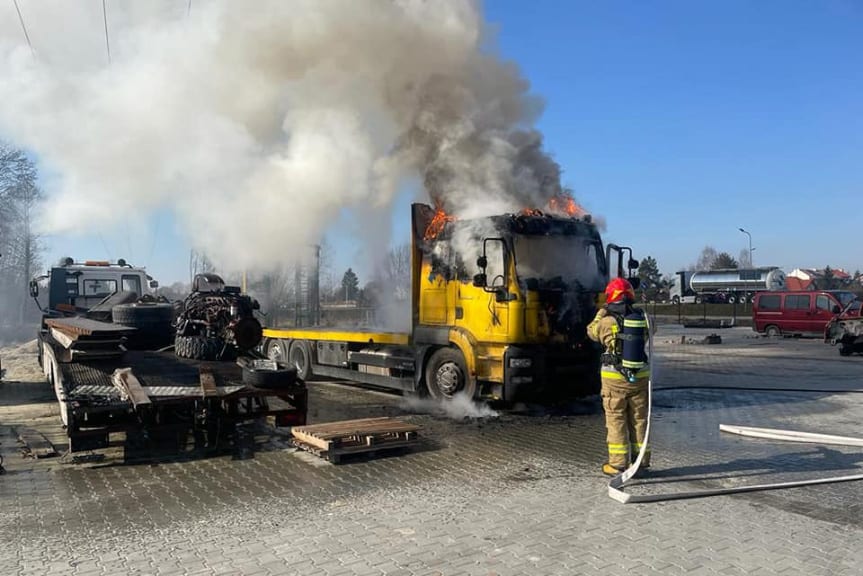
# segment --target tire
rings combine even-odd
[[[701,304],[702,302],[702,297],[700,296],[695,296],[694,299],[694,303],[697,304]]]
[[[134,347],[161,346],[169,344],[172,334],[173,306],[168,303],[134,303],[114,306],[111,310],[112,319],[114,323],[135,328],[135,332],[130,338],[130,344]]]
[[[263,350],[268,359],[284,364],[288,364],[288,353],[289,343],[282,340],[275,339],[271,339],[266,342]]]
[[[436,400],[451,400],[458,394],[463,394],[472,399],[476,391],[476,382],[469,377],[465,361],[461,352],[453,348],[441,348],[433,353],[426,364],[425,373],[425,381],[430,397]]]
[[[737,302],[737,298],[733,295],[727,296],[726,303],[730,304],[734,304]]]
[[[175,354],[180,357],[201,360],[213,360],[217,359],[221,352],[224,344],[221,339],[215,339],[198,336],[183,336],[177,335],[175,338]]]
[[[113,322],[127,326],[138,328],[149,328],[155,325],[170,324],[173,317],[173,306],[168,303],[134,303],[118,305],[112,308],[112,316]]]
[[[765,335],[769,338],[777,338],[782,336],[782,333],[778,326],[770,325],[765,328]]]
[[[676,305],[680,304],[680,297],[678,296],[674,296],[672,299],[672,303]]]
[[[242,373],[243,383],[250,386],[263,389],[275,389],[291,387],[297,383],[297,370],[293,367],[280,367],[277,369],[258,368],[250,367],[244,367]]]
[[[839,348],[839,352],[840,356],[851,356],[854,350],[853,346],[842,343]]]
[[[296,368],[297,377],[303,380],[308,380],[312,375],[311,356],[309,350],[308,344],[303,341],[297,340],[290,343],[288,359],[288,364]]]

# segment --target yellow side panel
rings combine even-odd
[[[428,263],[424,263],[422,269],[420,277],[421,286],[419,298],[419,320],[420,324],[447,325],[447,304],[448,296],[447,283],[441,275],[431,275],[431,270]]]

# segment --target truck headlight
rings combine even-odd
[[[532,358],[509,358],[509,368],[528,368],[532,367]]]

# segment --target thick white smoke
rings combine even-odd
[[[107,2],[111,62],[106,49],[101,3],[19,2],[34,47],[31,53],[12,7],[0,20],[0,135],[33,151],[59,177],[52,183],[42,225],[49,232],[83,232],[167,206],[176,211],[192,242],[227,267],[264,267],[289,257],[285,246],[315,241],[345,207],[363,207],[363,213],[380,217],[368,227],[379,228],[389,219],[389,207],[403,178],[420,176],[433,200],[464,217],[539,206],[560,190],[560,168],[542,151],[540,136],[530,128],[541,108],[515,66],[489,52],[479,5],[471,0],[439,2],[417,0],[367,1],[276,0],[251,2]]]

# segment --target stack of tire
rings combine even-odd
[[[134,328],[135,332],[130,337],[126,344],[129,349],[157,349],[170,345],[173,340],[173,307],[170,303],[160,302],[138,302],[136,303],[117,305],[112,308],[112,322]]]
[[[200,335],[184,336],[178,334],[175,338],[174,343],[176,356],[183,358],[202,360],[212,360],[223,359],[224,340],[217,338],[208,338]]]

